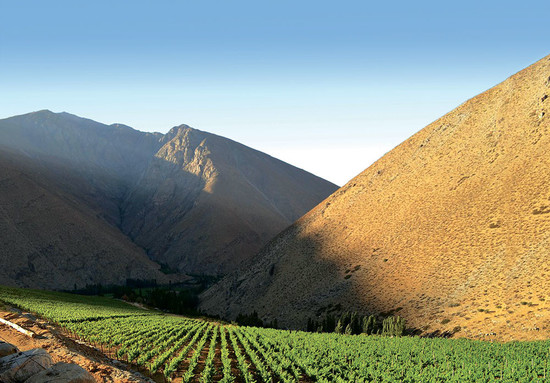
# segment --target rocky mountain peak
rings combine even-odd
[[[150,259],[170,266],[172,270],[197,274],[224,274],[251,256],[270,238],[335,190],[335,185],[231,140],[182,125],[174,127],[166,134],[141,132],[122,124],[107,125],[66,113],[55,113],[46,110],[0,120],[0,165],[6,153],[4,168],[17,175],[19,165],[22,177],[15,177],[12,185],[0,183],[0,196],[4,195],[13,207],[5,210],[5,222],[13,222],[13,215],[22,215],[15,220],[25,225],[25,229],[15,226],[3,227],[6,233],[20,233],[17,243],[5,247],[7,254],[28,255],[28,263],[2,258],[9,271],[7,275],[0,274],[0,282],[32,284],[35,279],[35,287],[50,287],[59,281],[55,264],[64,264],[62,272],[69,273],[73,264],[68,259],[77,255],[81,264],[92,265],[85,283],[99,282],[103,276],[112,283],[115,273],[103,270],[111,263],[122,279],[129,276],[159,275]],[[52,277],[49,282],[34,277],[39,264],[44,265],[50,257],[56,261],[47,267]],[[34,231],[40,225],[49,225],[51,229],[38,236]],[[72,285],[79,275],[71,275],[64,286]],[[30,189],[28,193],[17,193],[18,187]],[[34,206],[34,210],[21,211],[21,206]],[[72,233],[74,242],[65,238],[66,233]],[[70,228],[77,221],[82,230]],[[49,209],[52,213],[44,216],[41,209]],[[48,198],[41,199],[41,187]],[[99,257],[96,267],[92,258]],[[115,254],[122,254],[116,259],[111,259]]]

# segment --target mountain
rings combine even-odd
[[[81,288],[88,284],[124,284],[128,278],[154,280],[168,283],[168,277],[159,271],[160,267],[149,259],[142,249],[73,195],[58,185],[69,182],[84,183],[82,179],[67,173],[62,177],[37,164],[28,157],[2,150],[0,154],[0,254],[0,284],[57,289],[72,289],[76,286]]]
[[[268,241],[336,189],[335,185],[267,155],[225,138],[182,125],[171,130],[161,139],[162,147],[158,150],[146,171],[132,189],[123,206],[124,215],[122,229],[137,243],[147,249],[152,258],[189,273],[223,274],[235,269],[240,262],[251,257]]]
[[[550,189],[550,122],[550,55],[463,104],[405,141],[333,194],[266,245],[246,268],[228,276],[202,295],[201,309],[233,319],[239,313],[249,313],[255,310],[266,320],[278,319],[280,325],[303,329],[308,318],[322,318],[328,313],[336,314],[345,310],[354,310],[364,313],[392,313],[406,318],[408,325],[424,333],[452,332],[459,336],[501,339],[546,339],[550,334]]]
[[[120,124],[106,125],[66,113],[56,113],[46,110],[0,120],[0,151],[11,151],[21,154],[37,165],[58,176],[56,182],[89,205],[93,206],[94,210],[112,224],[121,225],[119,208],[128,190],[148,166],[152,156],[161,146],[160,140],[162,135],[158,133],[143,133]],[[64,179],[67,174],[76,175],[82,182],[75,182],[75,177],[71,177],[65,183]]]
[[[335,190],[335,185],[269,156],[228,139],[190,128],[184,125],[174,128],[166,134],[141,132],[120,124],[107,125],[65,113],[55,113],[44,110],[0,120],[0,167],[10,182],[0,183],[0,194],[4,207],[0,214],[7,227],[0,239],[4,242],[5,275],[0,277],[0,283],[39,287],[71,286],[149,276],[159,279],[169,278],[158,272],[160,262],[176,273],[222,274],[233,270],[241,261],[249,258],[271,238]],[[91,275],[87,278],[71,275],[65,279],[36,277],[39,268],[26,258],[49,259],[51,272],[66,259],[75,259],[62,272],[84,268]],[[108,272],[104,272],[107,264],[121,264]],[[20,237],[17,243],[6,233],[17,233]],[[98,253],[106,254],[98,264]],[[64,237],[71,232],[72,243]],[[74,262],[83,265],[76,269]]]

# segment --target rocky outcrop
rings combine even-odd
[[[21,352],[14,345],[4,342],[0,342],[0,382],[5,383],[42,383],[46,382],[51,383],[95,383],[94,377],[87,371],[78,365],[70,363],[57,363],[53,365],[51,356],[42,348],[38,348]]]
[[[14,354],[19,352],[18,348],[12,344],[1,341],[0,342],[0,358],[2,358],[9,355]]]
[[[257,252],[261,246],[336,189],[335,185],[260,152],[228,139],[194,129],[184,125],[173,129],[162,138],[162,145],[149,167],[129,194],[123,206],[122,228],[137,243],[147,249],[152,258],[187,273],[198,274],[225,274]]]
[[[93,376],[87,371],[81,367],[75,364],[63,363],[57,363],[49,368],[31,377],[24,382],[27,383],[42,383],[46,382],[51,383],[94,383],[96,382]]]
[[[49,354],[44,349],[35,349],[27,351],[20,352],[0,358],[0,382],[7,383],[22,383],[33,376],[50,368],[52,364],[52,360]]]

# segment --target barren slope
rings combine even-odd
[[[123,206],[123,229],[140,245],[147,249],[152,258],[189,273],[222,274],[233,270],[242,261],[251,257],[268,241],[336,189],[335,185],[265,154],[228,139],[182,125],[173,129],[162,138],[162,146],[139,181],[132,190]]]
[[[147,167],[154,154],[160,147],[162,134],[141,132],[120,124],[107,125],[66,113],[56,113],[46,110],[40,111],[0,120],[0,151],[8,150],[17,152],[32,159],[37,165],[58,176],[56,181],[64,189],[80,199],[108,221],[116,225],[120,225],[120,204],[129,190]],[[84,181],[76,184],[73,175],[77,174]],[[68,180],[63,179],[68,176]]]
[[[57,185],[63,182],[71,182],[66,174],[62,182],[57,176],[25,157],[4,151],[0,155],[0,251],[0,283],[28,287],[37,287],[55,289],[72,289],[75,285],[80,288],[88,284],[107,283],[124,284],[127,278],[144,279],[156,279],[160,282],[167,282],[166,276],[159,271],[159,266],[148,259],[144,251],[133,243],[116,228],[97,215],[93,210]],[[74,178],[71,183],[77,186],[81,181]]]
[[[202,310],[233,317],[238,313],[256,310],[266,319],[278,318],[279,324],[303,328],[308,317],[322,316],[339,302],[346,309],[377,313],[395,310],[407,319],[410,326],[429,332],[461,329],[458,335],[473,337],[494,333],[498,339],[525,339],[548,338],[550,333],[550,157],[547,152],[550,147],[550,57],[546,57],[495,87],[470,100],[428,126],[396,148],[329,197],[274,240],[259,253],[254,264],[224,280],[203,295]]]
[[[0,120],[0,155],[12,162],[0,162],[0,175],[9,180],[0,185],[0,199],[4,206],[2,213],[5,224],[0,239],[5,245],[1,253],[7,266],[0,274],[0,282],[27,286],[52,288],[124,280],[131,275],[151,280],[157,271],[142,273],[143,255],[183,272],[201,274],[219,274],[234,270],[242,260],[250,258],[270,239],[336,189],[333,184],[236,142],[182,125],[165,134],[140,132],[120,124],[106,125],[66,113],[53,113],[46,110]],[[51,276],[57,267],[61,273],[75,272],[63,282]],[[46,274],[34,264],[35,257],[49,270]],[[129,265],[125,272],[117,266],[108,271],[110,264]],[[31,199],[33,208],[28,208]]]

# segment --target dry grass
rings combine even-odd
[[[283,325],[302,327],[318,307],[341,303],[347,308],[365,312],[383,312],[399,307],[410,325],[419,328],[429,326],[430,331],[449,331],[460,325],[459,336],[496,338],[502,340],[549,338],[550,322],[547,285],[550,280],[550,159],[547,152],[550,145],[550,103],[546,97],[550,92],[550,57],[547,57],[484,93],[468,101],[407,140],[332,195],[264,249],[255,266],[226,280],[204,295],[203,309],[228,315],[255,310],[267,318],[277,317]],[[275,263],[276,275],[267,276],[264,268]],[[245,280],[237,289],[236,278]],[[350,273],[355,264],[361,267]]]

